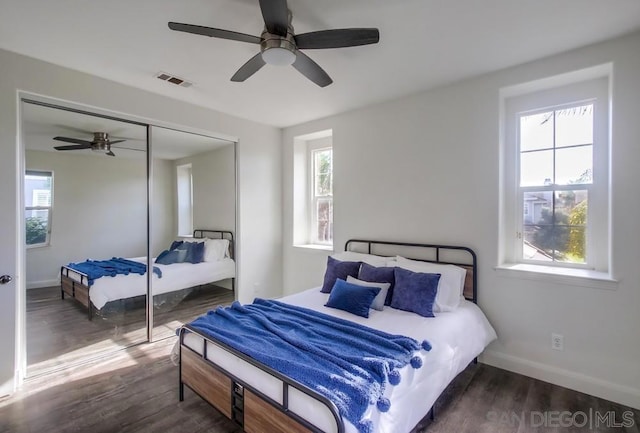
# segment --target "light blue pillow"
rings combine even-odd
[[[369,317],[369,310],[373,301],[380,291],[380,287],[364,287],[349,283],[341,279],[337,279],[332,289],[328,300],[325,306],[338,309],[349,312],[356,315],[367,318]]]
[[[155,261],[155,263],[164,265],[168,265],[173,264],[178,262],[179,256],[179,251],[175,250],[171,251],[167,250],[164,250],[163,252],[159,254]]]

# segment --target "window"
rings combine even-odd
[[[333,240],[333,178],[332,147],[325,148],[310,149],[312,166],[310,171],[312,188],[311,199],[311,242],[314,244],[332,244]]]
[[[27,170],[25,176],[24,188],[25,194],[25,225],[26,243],[27,247],[35,247],[46,246],[50,243],[53,187],[53,173],[49,171],[37,171]]]
[[[178,236],[191,236],[193,233],[193,191],[192,186],[193,182],[192,177],[192,164],[184,164],[176,167],[177,191],[177,198],[178,232]]]
[[[502,263],[526,264],[564,268],[582,268],[605,272],[609,270],[609,245],[608,197],[609,123],[608,78],[597,78],[505,99],[505,137],[503,149],[504,192],[502,214],[505,223],[501,232]]]
[[[294,246],[315,249],[327,250],[333,248],[333,143],[332,130],[326,130],[294,137],[293,150],[293,217],[292,238]]]

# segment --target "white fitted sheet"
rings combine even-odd
[[[421,351],[423,366],[419,369],[413,369],[409,364],[401,370],[402,382],[396,386],[388,386],[385,395],[391,400],[391,409],[383,414],[372,405],[364,416],[373,421],[377,433],[394,433],[409,432],[427,413],[447,385],[496,337],[496,333],[478,306],[468,301],[463,301],[455,311],[439,313],[436,318],[425,318],[416,314],[385,307],[383,311],[370,310],[369,319],[353,315],[345,311],[324,307],[329,295],[320,292],[318,287],[279,299],[284,302],[319,311],[329,315],[349,320],[390,333],[404,335],[414,338],[420,342],[425,339],[433,346],[430,352]],[[266,377],[264,373],[227,353],[211,344],[207,345],[207,358],[275,400],[279,402],[281,386]],[[300,393],[289,394],[289,409],[325,431],[335,431],[333,419],[323,405]],[[203,350],[203,339],[195,334],[190,333],[185,336],[185,345],[202,354]],[[346,433],[357,432],[354,426],[345,420]]]
[[[153,272],[152,289],[154,295],[166,293],[235,277],[235,264],[233,259],[226,258],[220,261],[202,262],[197,264],[185,263],[177,263],[169,265],[153,264],[162,271],[162,279]],[[147,275],[131,274],[125,275],[119,274],[113,277],[106,276],[96,279],[90,289],[90,296],[92,304],[98,309],[103,308],[105,304],[111,301],[145,295],[147,291]],[[146,256],[128,259],[147,264]],[[69,277],[80,281],[77,274],[69,271]]]

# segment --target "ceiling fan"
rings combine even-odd
[[[189,33],[256,44],[260,44],[260,52],[244,64],[232,77],[230,81],[239,82],[244,81],[255,73],[266,64],[283,66],[291,65],[309,79],[322,88],[334,82],[329,76],[319,65],[299,49],[315,49],[338,48],[379,43],[379,30],[375,28],[352,28],[317,31],[296,35],[291,24],[292,15],[288,8],[286,0],[259,0],[265,27],[260,37],[232,31],[195,25],[172,22],[167,23],[170,29]]]
[[[102,132],[93,132],[94,137],[92,141],[83,140],[74,138],[57,136],[52,139],[70,143],[75,143],[74,145],[56,146],[53,148],[59,151],[90,149],[93,151],[105,153],[107,155],[112,156],[116,156],[111,149],[113,144],[127,141],[123,139],[119,140],[110,140],[108,133]],[[120,147],[113,146],[114,148],[118,148],[139,151],[143,151],[145,150]]]

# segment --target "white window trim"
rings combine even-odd
[[[540,280],[564,284],[610,289],[617,288],[617,281],[611,274],[610,181],[610,129],[611,119],[610,82],[611,68],[609,64],[576,73],[573,80],[570,74],[563,76],[501,90],[501,169],[500,242],[498,265],[494,268],[500,276]],[[589,190],[590,203],[606,203],[602,206],[589,206],[587,233],[589,241],[587,247],[588,265],[545,264],[537,261],[531,262],[522,259],[522,240],[517,238],[524,212],[519,185],[519,150],[516,143],[517,113],[572,104],[597,98],[594,110],[594,183]],[[596,176],[606,181],[595,182]],[[598,88],[598,92],[594,94],[594,88]]]
[[[333,251],[333,244],[315,244],[311,242],[312,237],[311,224],[313,210],[310,205],[312,189],[312,162],[310,156],[309,148],[314,146],[314,142],[324,141],[324,145],[320,144],[316,147],[333,147],[332,142],[333,133],[332,129],[328,129],[293,137],[293,168],[292,185],[293,191],[292,222],[292,246],[303,251],[326,254],[327,251]]]
[[[333,248],[333,240],[330,242],[323,242],[317,239],[318,222],[315,216],[317,203],[320,198],[326,198],[324,197],[317,197],[315,193],[315,179],[316,175],[315,170],[315,160],[314,156],[316,152],[327,150],[331,150],[332,154],[332,167],[331,171],[333,184],[333,147],[324,143],[319,143],[317,144],[309,144],[307,147],[308,173],[309,199],[308,205],[309,227],[309,237],[310,245],[327,248]],[[331,195],[332,207],[333,205],[333,192]]]
[[[53,170],[47,170],[27,169],[25,172],[25,176],[29,174],[40,174],[49,175],[51,179],[50,200],[51,202],[49,206],[25,206],[25,212],[32,210],[48,210],[47,229],[45,242],[36,244],[31,244],[27,245],[25,241],[26,249],[33,249],[47,247],[51,246],[51,235],[53,214],[54,198],[54,174]]]

